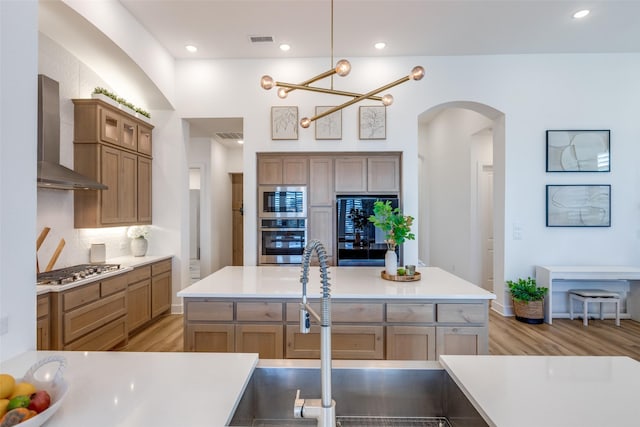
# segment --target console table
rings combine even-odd
[[[553,314],[552,315],[553,299],[553,280],[570,280],[605,281],[626,280],[631,283],[630,290],[627,296],[627,317],[640,322],[640,286],[633,286],[633,281],[640,281],[640,267],[628,266],[536,266],[536,282],[538,286],[549,288],[548,293],[545,299],[545,322],[552,324]],[[598,284],[599,289],[607,286],[605,284]]]

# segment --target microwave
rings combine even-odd
[[[258,212],[260,218],[307,218],[307,188],[304,186],[259,186],[258,191]]]

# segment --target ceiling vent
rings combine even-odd
[[[275,41],[274,40],[273,36],[250,36],[250,41],[253,43],[272,43]]]
[[[218,139],[223,140],[231,140],[235,141],[239,140],[243,140],[243,133],[231,132],[218,132],[215,134]]]

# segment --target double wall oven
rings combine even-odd
[[[259,264],[299,264],[302,260],[302,255],[307,241],[307,188],[303,186],[259,186],[258,195],[259,231],[258,235],[259,259]]]

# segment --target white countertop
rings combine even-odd
[[[44,426],[49,427],[176,427],[180,426],[199,427],[220,427],[227,424],[258,361],[258,354],[222,353],[151,353],[117,352],[39,352],[25,353],[6,362],[2,362],[0,371],[20,377],[37,361],[53,354],[63,355],[67,360],[67,367],[63,375],[69,385],[69,389],[61,407]],[[49,364],[40,369],[56,369],[58,364]]]
[[[459,356],[445,355],[440,357],[440,362],[476,408],[493,427],[570,427],[636,426],[640,424],[640,406],[637,399],[640,394],[640,363],[628,357],[550,356]]]
[[[419,268],[422,277],[420,281],[404,282],[387,281],[381,278],[382,267],[329,267],[329,274],[332,299],[364,298],[375,299],[471,299],[486,300],[495,299],[495,295],[482,288],[438,268],[433,267]],[[301,267],[267,266],[245,266],[243,267],[226,267],[179,291],[177,295],[181,297],[265,298],[300,298],[302,290],[300,279]],[[307,293],[308,297],[315,298],[320,297],[320,280],[318,267],[311,267]]]
[[[59,292],[63,291],[118,275],[133,270],[134,268],[171,258],[171,254],[165,256],[144,256],[142,257],[126,256],[109,259],[104,263],[109,264],[120,264],[121,268],[116,270],[80,280],[75,281],[64,285],[36,285],[37,296],[49,292]]]

